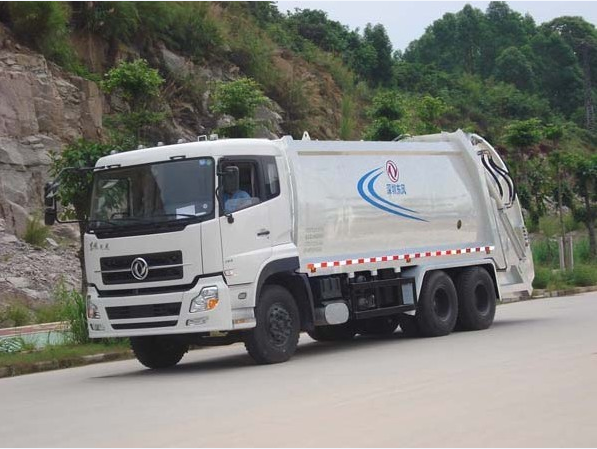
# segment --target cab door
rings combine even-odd
[[[221,158],[219,164],[219,172],[223,173],[227,167],[238,167],[238,190],[234,192],[225,192],[226,187],[229,191],[234,189],[224,185],[223,175],[218,177],[218,182],[220,205],[220,224],[224,274],[229,285],[241,284],[254,282],[262,264],[271,256],[272,250],[270,220],[265,183],[263,178],[262,157],[255,157],[240,156]]]

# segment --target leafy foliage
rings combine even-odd
[[[81,344],[90,342],[87,329],[86,304],[85,296],[80,292],[76,290],[70,290],[63,282],[59,282],[54,291],[53,295],[56,302],[61,305],[61,316],[63,320],[68,322],[69,330],[69,336],[72,343]]]
[[[121,144],[131,138],[136,146],[142,139],[142,133],[145,128],[162,120],[165,115],[157,110],[159,106],[157,102],[160,95],[160,86],[165,82],[156,69],[150,68],[146,60],[142,59],[137,59],[131,62],[121,61],[119,65],[109,70],[101,86],[108,93],[115,93],[121,96],[130,108],[128,112],[115,114],[112,124],[114,129],[122,133],[116,137]]]
[[[267,99],[263,94],[258,85],[255,81],[249,78],[241,78],[234,81],[217,83],[213,96],[212,111],[218,114],[228,114],[236,119],[235,123],[221,129],[221,132],[228,137],[251,137],[254,131],[255,125],[253,118],[257,107],[266,103]]]
[[[265,103],[267,99],[263,94],[258,84],[253,80],[249,78],[242,78],[229,82],[219,82],[216,87],[213,100],[212,110],[217,113],[230,115],[237,119],[249,117],[253,117],[256,108]]]
[[[390,141],[404,133],[404,127],[401,121],[405,114],[403,103],[403,99],[396,92],[390,91],[385,91],[377,94],[373,99],[372,104],[368,111],[368,115],[372,120],[372,122],[365,132],[365,140]]]
[[[51,1],[32,1],[30,2],[8,2],[8,12],[14,30],[17,36],[33,47],[38,49],[45,55],[58,63],[72,68],[76,64],[74,52],[68,40],[69,31],[68,27],[71,13],[69,6],[65,2]]]
[[[67,207],[71,207],[69,217],[79,220],[85,220],[90,207],[89,200],[91,194],[92,182],[92,170],[82,171],[72,170],[74,171],[65,171],[62,175],[58,196],[61,204]],[[74,143],[69,145],[60,153],[57,152],[51,153],[51,174],[55,177],[63,170],[70,168],[77,168],[94,167],[97,161],[102,157],[107,155],[113,150],[117,150],[118,148],[105,144],[83,140],[79,140]]]

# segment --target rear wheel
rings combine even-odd
[[[367,319],[359,323],[359,333],[362,335],[388,336],[393,334],[396,330],[399,324],[399,318],[396,316],[382,316],[384,317],[379,317]]]
[[[353,323],[349,321],[349,322],[340,325],[320,326],[315,327],[312,331],[308,331],[308,335],[313,339],[317,341],[345,341],[352,340],[356,334],[356,330]]]
[[[458,315],[458,299],[456,289],[450,277],[444,271],[433,271],[425,277],[416,313],[416,319],[418,328],[423,336],[430,337],[443,336],[448,334],[454,329]]]
[[[249,332],[245,339],[245,346],[250,356],[259,364],[273,364],[287,361],[294,353],[298,343],[300,331],[300,317],[298,308],[291,294],[283,287],[276,285],[268,285],[263,288],[255,310],[256,318],[256,327]]]
[[[174,366],[180,361],[189,348],[188,344],[180,341],[175,338],[166,336],[151,336],[147,337],[131,337],[130,340],[131,347],[135,355],[139,362],[148,368],[153,369],[162,369]]]
[[[459,276],[456,283],[456,287],[458,296],[459,308],[457,325],[459,329],[466,330],[481,330],[490,327],[494,319],[496,308],[496,295],[493,280],[491,276],[484,268],[476,267],[472,267],[464,270]]]

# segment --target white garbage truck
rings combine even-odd
[[[90,338],[129,337],[137,359],[148,368],[165,368],[177,364],[191,345],[219,345],[242,341],[256,363],[283,363],[295,353],[301,330],[317,341],[349,340],[356,335],[390,335],[400,326],[405,334],[431,337],[447,335],[454,330],[481,330],[492,325],[498,299],[531,294],[534,271],[528,237],[512,177],[496,150],[481,137],[461,131],[404,138],[391,142],[341,141],[292,140],[232,139],[199,141],[123,152],[101,158],[93,169],[93,190],[84,243],[87,287],[87,319]],[[54,221],[60,179],[47,186],[46,220]]]

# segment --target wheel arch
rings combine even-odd
[[[299,257],[289,257],[268,262],[261,270],[256,287],[255,296],[255,306],[259,300],[263,287],[267,285],[278,285],[288,290],[293,297],[299,309],[301,321],[301,330],[306,331],[310,330],[314,328],[314,305],[313,298],[309,282],[307,276],[301,273],[297,273],[299,266]]]

